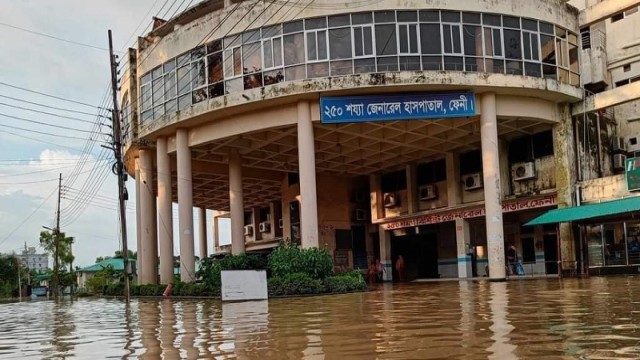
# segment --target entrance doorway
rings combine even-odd
[[[544,243],[545,261],[545,266],[546,274],[558,274],[558,267],[557,260],[558,262],[557,239],[557,234],[545,234],[543,238]]]
[[[409,234],[401,236],[394,236],[392,239],[391,253],[394,264],[394,279],[398,278],[395,269],[395,263],[401,254],[405,261],[405,276],[407,279],[424,278],[439,278],[438,263],[438,245],[436,232],[428,234]]]

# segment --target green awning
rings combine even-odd
[[[528,222],[524,226],[528,226],[572,222],[578,222],[590,219],[621,215],[636,211],[640,211],[640,196],[635,196],[627,198],[605,202],[588,204],[581,206],[551,210]]]

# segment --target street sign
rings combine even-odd
[[[633,157],[635,158],[626,158],[625,170],[627,186],[627,191],[636,191],[640,190],[640,158]]]

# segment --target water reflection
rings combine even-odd
[[[546,359],[593,358],[640,358],[640,301],[637,297],[640,286],[639,277],[611,277],[613,278],[531,280],[500,283],[459,281],[419,284],[383,285],[369,293],[222,304],[218,301],[133,300],[129,307],[119,300],[97,299],[55,303],[48,301],[0,304],[0,359],[114,358],[127,359],[196,359],[200,358],[327,359],[417,358],[422,359]]]

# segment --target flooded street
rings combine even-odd
[[[93,299],[61,302],[43,301],[0,304],[0,359],[78,358],[83,359],[116,358],[177,359],[181,358],[338,359],[440,359],[447,358],[470,359],[565,359],[640,358],[640,277],[611,277],[586,279],[542,279],[500,283],[461,281],[382,286],[368,293],[304,298],[274,299],[267,302],[228,303],[206,301],[134,300],[128,308],[119,300]]]

